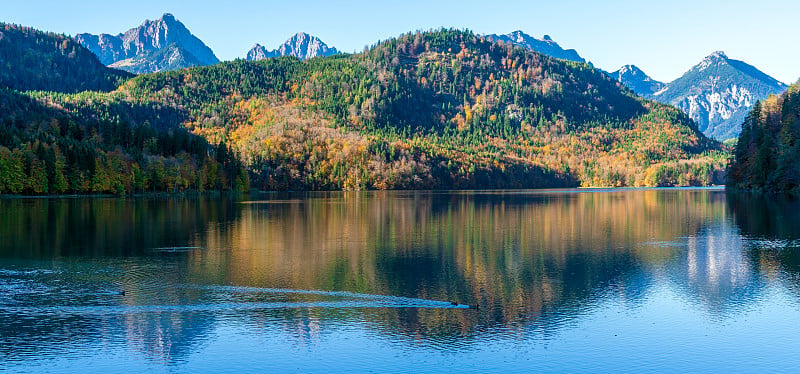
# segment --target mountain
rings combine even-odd
[[[473,33],[454,30],[407,34],[385,41],[362,53],[304,60],[286,57],[252,61],[238,60],[207,67],[138,76],[122,88],[120,98],[145,98],[154,102],[168,102],[187,116],[184,124],[213,144],[225,139],[247,168],[253,185],[268,190],[528,188],[586,186],[706,185],[720,181],[726,157],[719,144],[703,136],[689,117],[674,107],[642,99],[605,74],[586,64],[575,64],[507,44],[493,43]]]
[[[330,47],[318,38],[301,32],[294,35],[276,49],[270,50],[260,44],[256,44],[247,54],[246,59],[251,61],[255,61],[268,58],[287,56],[293,56],[302,60],[317,57],[321,57],[333,55],[341,53],[336,48]]]
[[[625,65],[615,72],[608,74],[613,78],[617,80],[629,88],[642,97],[649,98],[656,92],[662,89],[665,85],[664,83],[654,80],[646,74],[640,69],[634,65]]]
[[[782,95],[772,96],[755,104],[752,110],[746,117],[736,145],[728,177],[728,186],[734,189],[772,193],[785,192],[800,195],[800,132],[800,82],[791,85]]]
[[[108,66],[137,74],[161,71],[166,71],[179,69],[187,67],[201,66],[204,64],[185,49],[176,43],[174,43],[154,51],[144,51],[131,58],[117,61]]]
[[[75,39],[95,54],[103,64],[110,65],[124,60],[135,59],[119,65],[122,69],[138,73],[159,71],[200,65],[204,66],[218,63],[219,61],[210,48],[194,35],[179,21],[171,14],[167,13],[157,20],[152,21],[148,20],[138,27],[129,30],[122,34],[114,35],[104,34],[96,35],[85,33],[76,35]]]
[[[116,89],[118,84],[131,76],[127,73],[106,67],[89,51],[74,40],[66,36],[52,33],[47,33],[30,28],[10,24],[0,23],[0,67],[0,87],[23,91],[28,90],[39,90],[71,93],[90,90],[95,91],[108,91]]]
[[[104,66],[94,54],[69,37],[14,25],[0,24],[0,101],[0,194],[128,193],[223,189],[248,189],[246,177],[237,161],[222,147],[214,147],[203,138],[190,132],[181,125],[188,118],[181,111],[165,102],[156,102],[143,97],[122,99],[116,90],[120,84],[133,78],[131,74]]]
[[[766,98],[771,94],[783,93],[787,86],[750,65],[740,61],[728,58],[723,52],[716,52],[708,56],[678,79],[668,84],[651,97],[658,101],[674,105],[684,111],[697,122],[699,129],[708,136],[722,140],[736,137],[739,133],[745,117],[755,102]]]
[[[487,40],[494,42],[500,41],[533,50],[551,57],[582,63],[586,63],[586,60],[581,57],[574,49],[569,49],[565,50],[548,35],[544,35],[542,39],[537,39],[521,31],[515,31],[509,34],[501,35],[491,34],[486,36]]]
[[[134,76],[113,92],[81,92],[77,94],[0,90],[0,174],[14,176],[3,180],[0,190],[12,193],[174,191],[213,189],[314,190],[528,188],[594,186],[709,185],[721,179],[727,156],[720,144],[703,136],[688,116],[672,106],[641,99],[604,73],[586,64],[571,63],[508,44],[494,43],[470,32],[454,30],[409,33],[381,43],[361,53],[300,60],[291,56],[254,61],[238,60],[214,65]]]

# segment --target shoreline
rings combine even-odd
[[[672,190],[676,189],[693,190],[721,190],[733,192],[739,191],[729,189],[724,185],[713,185],[711,186],[677,186],[655,187],[583,187],[561,188],[544,188],[538,189],[534,188],[516,189],[450,189],[434,190],[430,189],[368,190],[353,191],[341,190],[303,190],[281,191],[264,191],[260,190],[247,192],[233,192],[225,191],[199,192],[193,191],[173,193],[162,192],[129,194],[125,195],[105,194],[74,194],[44,195],[0,194],[0,199],[69,199],[92,198],[136,198],[206,196],[246,196],[262,194],[299,193],[349,193],[356,192],[363,193],[386,192],[434,192],[438,193],[449,192],[532,192],[530,191],[544,193],[549,192],[564,193],[573,192],[580,193],[595,192],[599,193],[604,192],[642,191],[649,190]]]

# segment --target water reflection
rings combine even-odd
[[[213,222],[226,222],[233,219],[235,208],[234,201],[227,198],[211,199],[161,198],[130,200],[126,199],[96,198],[92,199],[76,198],[72,199],[0,199],[0,228],[3,239],[0,243],[0,257],[23,259],[51,259],[57,257],[89,256],[94,257],[133,256],[149,254],[153,248],[183,246],[192,239],[192,235]]]
[[[391,332],[399,329],[409,336],[438,336],[441,325],[456,325],[460,334],[469,335],[477,329],[495,326],[523,329],[534,322],[544,333],[569,321],[613,287],[619,296],[634,300],[645,292],[649,280],[640,276],[641,268],[675,257],[681,248],[640,245],[649,242],[669,241],[700,232],[705,223],[725,218],[724,194],[701,191],[642,191],[634,193],[467,193],[445,194],[407,193],[339,194],[328,198],[249,204],[238,220],[222,230],[212,229],[206,242],[209,247],[231,246],[225,257],[207,257],[191,260],[193,274],[219,274],[215,281],[231,284],[334,290],[356,290],[360,292],[456,301],[483,306],[482,314],[451,314],[425,310],[389,310],[379,316]]]
[[[738,311],[756,301],[767,285],[763,276],[756,268],[746,249],[747,243],[729,221],[721,221],[685,239],[685,255],[677,256],[668,266],[667,271],[675,285],[717,318],[723,318],[729,314]]]
[[[747,254],[754,265],[756,272],[771,280],[777,280],[782,282],[800,298],[800,199],[784,196],[763,196],[744,194],[729,194],[728,199],[728,205],[733,213],[737,224],[746,243]]]
[[[192,361],[192,355],[219,340],[233,339],[223,332],[243,327],[264,337],[286,336],[295,349],[311,349],[348,331],[364,331],[402,346],[457,352],[471,351],[498,339],[550,340],[611,303],[632,310],[642,306],[668,286],[721,321],[762,300],[771,284],[782,283],[800,297],[800,259],[795,248],[785,245],[800,240],[798,227],[800,208],[728,196],[721,190],[680,190],[541,192],[515,191],[442,193],[398,192],[263,195],[251,201],[200,198],[123,200],[119,199],[0,200],[0,319],[13,322],[0,325],[0,359],[22,362],[100,348],[146,358],[151,363],[173,365]],[[399,297],[390,301],[369,297],[350,297],[345,293],[278,292],[274,289],[331,291]],[[417,299],[442,302],[430,308],[410,307]],[[479,310],[453,309],[448,302],[481,306]],[[194,247],[190,250],[162,251],[162,247]],[[778,243],[780,250],[765,248],[764,243]]]

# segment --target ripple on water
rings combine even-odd
[[[756,247],[760,249],[774,250],[778,250],[796,248],[800,248],[800,240],[778,239],[751,238],[746,241]]]
[[[3,269],[0,273],[0,303],[6,312],[18,316],[52,315],[59,316],[102,316],[188,312],[230,312],[275,309],[323,308],[332,309],[408,308],[467,309],[471,306],[451,302],[394,296],[366,294],[342,291],[306,290],[212,285],[184,285],[181,280],[159,275],[165,273],[164,264],[124,263],[115,267],[105,264],[88,266],[70,271]]]

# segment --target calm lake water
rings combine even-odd
[[[669,189],[657,190],[580,191],[398,192],[292,194],[265,194],[246,202],[227,198],[73,199],[0,199],[0,371],[19,372],[563,372],[800,372],[800,202],[730,195],[719,189]]]

